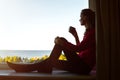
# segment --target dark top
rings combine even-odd
[[[95,29],[93,28],[91,28],[87,30],[86,31],[84,35],[83,40],[77,45],[71,44],[73,43],[67,42],[63,45],[66,46],[67,49],[73,51],[74,52],[78,52],[79,57],[87,64],[88,64],[89,67],[92,68],[95,66],[96,62],[96,46],[95,33]]]
[[[80,44],[76,45],[79,47],[78,52],[79,50],[79,54],[78,54],[82,60],[86,63],[92,68],[96,63],[96,46],[95,33],[95,29],[94,28],[92,29],[85,30],[87,31],[85,33],[83,39]]]

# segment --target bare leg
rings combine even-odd
[[[53,64],[55,64],[58,60],[58,59],[61,54],[62,50],[60,46],[59,45],[55,45],[49,57],[49,58],[44,61],[40,62],[38,66],[38,70],[37,68],[38,72],[40,72],[51,73],[52,71]]]
[[[62,52],[62,50],[61,46],[57,45],[55,45],[49,57],[49,58],[51,62],[52,63],[53,63],[58,60],[58,59],[60,56]]]

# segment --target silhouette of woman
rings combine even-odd
[[[71,26],[70,25],[69,32],[75,37],[76,43],[76,45],[73,44],[67,41],[65,38],[61,37],[56,37],[54,42],[55,44],[53,50],[52,50],[50,55],[49,58],[43,61],[37,63],[31,64],[16,64],[8,62],[7,62],[9,66],[15,70],[17,72],[29,72],[37,70],[38,72],[43,73],[52,73],[52,69],[55,68],[68,71],[71,72],[79,74],[89,74],[89,73],[92,69],[96,63],[96,49],[95,32],[95,12],[94,12],[90,9],[84,9],[81,11],[80,18],[79,22],[80,20],[81,25],[85,26],[86,31],[85,31],[83,39],[80,43],[79,38],[75,28]],[[67,60],[60,60],[58,59],[62,52],[63,50],[65,57],[66,55]]]

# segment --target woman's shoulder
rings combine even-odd
[[[85,33],[86,36],[93,35],[95,35],[95,28],[90,28],[92,29],[87,29]]]

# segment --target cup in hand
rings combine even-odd
[[[69,31],[70,33],[74,34],[76,31],[74,27],[70,26]]]

